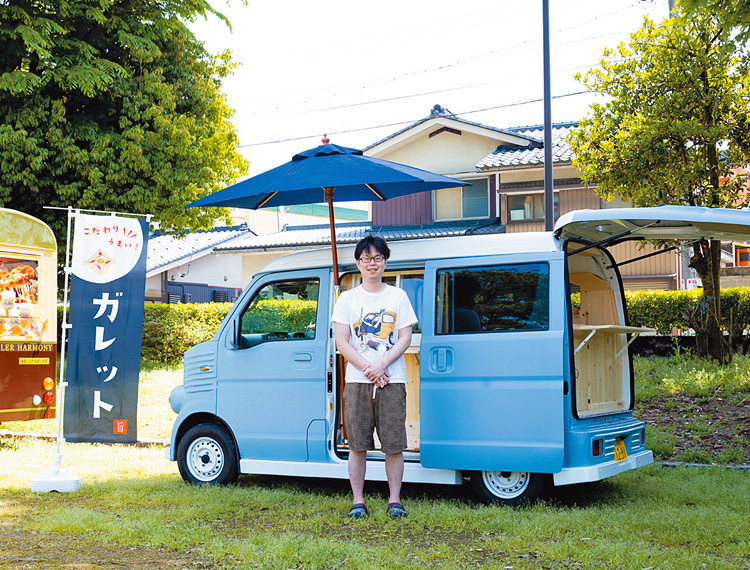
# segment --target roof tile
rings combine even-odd
[[[237,226],[229,227],[218,227],[208,231],[202,231],[185,234],[183,238],[173,234],[160,234],[159,230],[155,231],[149,239],[147,255],[147,272],[170,264],[181,259],[205,252],[209,253],[215,246],[246,234],[253,234],[246,225]]]
[[[483,220],[479,221],[464,221],[427,225],[397,226],[378,226],[373,228],[369,222],[336,225],[336,240],[338,244],[354,244],[371,232],[388,240],[402,240],[475,234],[504,233],[505,229],[497,220]],[[277,233],[246,237],[231,244],[216,246],[215,251],[225,253],[238,252],[248,252],[269,249],[318,247],[331,244],[329,225],[323,224],[312,226],[299,226],[289,227]]]
[[[500,146],[492,153],[481,160],[477,165],[477,169],[484,170],[491,168],[536,165],[544,163],[544,129],[542,125],[532,127],[521,127],[512,130],[518,133],[535,139],[539,141],[529,146]],[[563,124],[553,125],[552,132],[553,146],[552,153],[554,162],[569,162],[572,157],[571,147],[565,139],[571,131],[577,127],[577,123],[567,123]]]

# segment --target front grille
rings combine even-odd
[[[215,342],[207,342],[198,345],[192,348],[185,354],[184,363],[183,382],[186,392],[190,393],[210,391],[216,389],[216,380],[217,376],[216,363],[216,350],[217,346]]]

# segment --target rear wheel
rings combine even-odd
[[[237,455],[233,440],[227,431],[221,426],[209,422],[192,427],[181,440],[177,452],[177,460],[180,473],[185,481],[195,484],[230,484],[238,479],[238,466]]]
[[[475,472],[471,475],[472,487],[478,499],[485,503],[513,506],[531,503],[539,497],[544,485],[544,476],[540,474],[523,472],[489,471]]]

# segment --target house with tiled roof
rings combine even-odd
[[[242,258],[237,256],[225,256],[218,258],[213,255],[214,248],[223,244],[230,244],[237,239],[250,235],[255,235],[245,224],[229,227],[218,227],[211,230],[181,234],[163,233],[158,229],[150,236],[147,250],[146,302],[191,302],[230,301],[236,298],[244,285],[242,278]]]
[[[544,231],[544,129],[542,125],[521,127],[500,128],[469,121],[436,104],[429,115],[365,148],[364,154],[469,181],[472,185],[409,195],[371,204],[369,222],[337,225],[337,243],[354,243],[371,231],[392,239],[408,239],[476,233]],[[215,248],[217,255],[243,255],[243,282],[247,283],[256,272],[276,257],[293,251],[331,246],[328,224],[283,227],[281,231],[261,236],[247,236],[232,244],[223,244]],[[578,126],[575,122],[553,124],[553,176],[555,219],[572,210],[628,206],[621,201],[605,202],[592,189],[585,186],[572,162],[572,153],[566,137]],[[626,289],[674,289],[691,276],[683,258],[674,253],[653,256],[619,266]],[[618,263],[639,257],[654,251],[649,244],[643,248],[635,243],[626,242],[610,248]]]
[[[508,233],[544,230],[544,129],[542,125],[499,129],[463,119],[436,104],[429,116],[373,144],[365,150],[366,154],[422,168],[471,182],[473,186],[447,189],[401,197],[372,204],[372,226],[399,224],[441,224],[459,221],[492,222],[497,229]],[[604,203],[591,188],[586,188],[572,162],[571,148],[566,139],[578,123],[559,123],[552,126],[553,152],[553,176],[555,219],[570,210],[624,206],[622,202]],[[627,288],[676,288],[680,269],[676,256],[656,256],[620,267]],[[651,251],[648,245],[643,251],[627,243],[616,246],[613,250],[617,260],[630,259]]]

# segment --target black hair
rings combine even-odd
[[[369,251],[370,247],[374,247],[386,260],[390,257],[390,250],[385,240],[380,237],[369,234],[357,243],[354,254],[355,260],[359,260],[360,257],[364,252]]]

